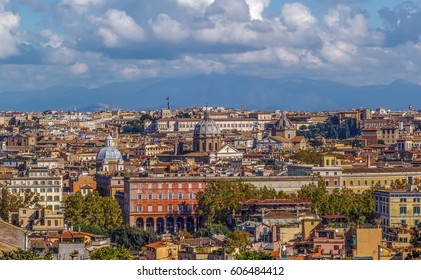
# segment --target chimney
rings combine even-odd
[[[367,161],[366,166],[367,168],[371,168],[371,156],[369,155],[367,155]]]

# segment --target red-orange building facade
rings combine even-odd
[[[123,212],[125,223],[131,226],[137,226],[145,229],[150,228],[159,233],[173,233],[179,230],[194,232],[197,230],[199,221],[196,196],[197,192],[204,190],[209,179],[202,177],[166,177],[160,178],[140,177],[126,178],[124,182],[124,207]]]

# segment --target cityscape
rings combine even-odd
[[[3,259],[133,259],[166,260],[305,259],[348,259],[395,260],[416,259],[420,257],[420,241],[419,232],[421,188],[421,112],[411,107],[398,111],[363,108],[335,111],[310,112],[265,111],[205,106],[173,109],[169,97],[161,110],[136,111],[112,110],[82,113],[77,111],[11,112],[1,113],[1,154],[0,245]]]

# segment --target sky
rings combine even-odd
[[[388,84],[400,78],[421,85],[421,0],[404,1],[380,0],[303,0],[293,1],[271,0],[36,0],[0,0],[0,92],[39,89],[60,85],[76,85],[92,88],[113,82],[121,82],[149,78],[184,77],[203,74],[232,74],[257,76],[269,78],[282,77],[301,77],[313,79],[326,79],[355,85]]]

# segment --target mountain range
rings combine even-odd
[[[74,108],[80,111],[95,111],[114,108],[142,110],[147,109],[158,109],[166,107],[168,96],[173,108],[181,107],[202,106],[218,106],[240,108],[243,104],[248,109],[281,109],[293,111],[311,111],[334,110],[364,107],[371,108],[384,107],[392,110],[405,108],[411,105],[415,108],[421,107],[421,86],[402,80],[397,80],[389,84],[381,85],[357,86],[326,80],[315,80],[303,78],[288,77],[284,78],[268,78],[223,74],[201,75],[183,78],[154,78],[125,82],[113,83],[90,89],[85,87],[64,85],[40,90],[33,90],[13,92],[0,92],[0,111],[29,111],[36,112],[47,110],[70,110]]]

